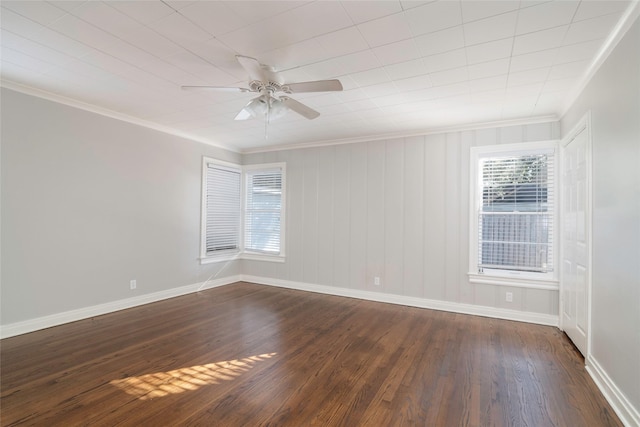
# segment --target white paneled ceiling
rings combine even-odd
[[[558,116],[623,18],[638,6],[635,1],[453,1],[1,1],[1,75],[4,86],[44,92],[153,126],[240,151],[262,150],[271,147],[424,132],[447,127],[515,120],[534,120]],[[290,96],[321,112],[321,117],[309,121],[293,112],[269,124],[268,140],[262,120],[233,121],[236,115],[256,94],[182,91],[181,85],[247,86],[247,76],[234,55],[250,56],[281,71],[287,82],[340,78],[344,92],[294,94]]]

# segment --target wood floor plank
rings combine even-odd
[[[556,328],[275,288],[242,282],[3,340],[0,344],[0,425],[86,426],[315,426],[618,426],[622,425],[583,367],[584,361],[563,333]]]

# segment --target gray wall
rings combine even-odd
[[[1,95],[1,121],[2,225],[1,314],[0,321],[3,325],[201,282],[216,274],[223,264],[200,265],[198,261],[200,219],[201,163],[203,155],[236,162],[241,161],[238,154],[9,90],[3,89]],[[226,265],[220,276],[239,274],[238,265]],[[137,279],[137,290],[129,290],[130,279]]]
[[[636,409],[640,411],[640,122],[640,22],[637,20],[593,78],[561,122],[562,133],[566,135],[587,112],[591,110],[593,155],[593,221],[592,312],[592,356],[607,373]]]
[[[528,289],[470,283],[467,276],[469,251],[469,162],[470,146],[559,139],[558,123],[537,124],[430,135],[400,139],[251,154],[243,156],[245,164],[281,161],[287,162],[287,261],[283,264],[244,260],[242,269],[245,274],[311,284],[380,292],[405,296],[554,315],[558,315],[558,292],[553,290]],[[506,302],[504,293],[513,291],[513,303]],[[381,277],[381,286],[374,286],[374,276]]]

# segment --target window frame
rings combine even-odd
[[[285,162],[263,164],[241,165],[203,156],[202,163],[201,194],[200,254],[199,260],[201,264],[205,264],[240,259],[280,262],[285,262],[286,201],[286,166]],[[271,254],[246,250],[244,244],[247,189],[247,172],[270,171],[280,168],[282,182],[280,228],[280,251],[276,254]],[[238,231],[238,248],[220,252],[219,254],[207,254],[207,195],[208,187],[207,178],[209,165],[214,165],[224,169],[240,172],[240,184],[239,191],[240,203],[238,215],[239,226]]]
[[[559,196],[558,192],[560,188],[558,167],[559,163],[558,140],[544,141],[470,147],[470,178],[469,193],[470,197],[469,212],[469,266],[468,275],[471,283],[493,284],[517,287],[527,287],[539,289],[558,289],[559,251]],[[540,154],[551,151],[553,154],[553,162],[552,177],[554,185],[552,195],[553,199],[551,247],[552,253],[553,271],[547,272],[534,272],[497,269],[486,269],[482,272],[478,272],[479,242],[479,227],[478,214],[483,202],[482,195],[482,171],[480,167],[480,160],[488,157],[521,156]]]

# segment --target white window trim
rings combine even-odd
[[[201,213],[200,236],[200,264],[205,264],[231,261],[240,259],[284,263],[286,258],[285,252],[286,208],[286,162],[274,163],[246,165],[244,166],[204,156],[202,162]],[[276,255],[272,255],[247,251],[245,251],[244,244],[244,216],[246,200],[246,171],[251,170],[267,170],[269,169],[280,169],[282,172],[282,198],[280,240],[280,253]],[[212,255],[207,255],[206,248],[206,224],[207,210],[206,201],[207,179],[207,169],[209,164],[214,164],[222,167],[240,171],[241,175],[240,199],[241,197],[239,248],[218,254]]]
[[[469,214],[469,266],[468,275],[470,283],[475,283],[541,289],[558,289],[559,233],[559,211],[558,205],[559,173],[558,168],[559,162],[558,140],[545,141],[472,147],[470,151]],[[486,270],[482,273],[477,272],[478,260],[478,241],[479,233],[478,228],[477,211],[481,198],[478,189],[478,184],[481,172],[478,167],[479,159],[488,154],[495,155],[516,155],[525,154],[535,150],[550,150],[554,151],[554,181],[556,188],[554,194],[554,224],[552,237],[554,247],[553,254],[554,272],[544,273],[522,272],[492,269]]]

